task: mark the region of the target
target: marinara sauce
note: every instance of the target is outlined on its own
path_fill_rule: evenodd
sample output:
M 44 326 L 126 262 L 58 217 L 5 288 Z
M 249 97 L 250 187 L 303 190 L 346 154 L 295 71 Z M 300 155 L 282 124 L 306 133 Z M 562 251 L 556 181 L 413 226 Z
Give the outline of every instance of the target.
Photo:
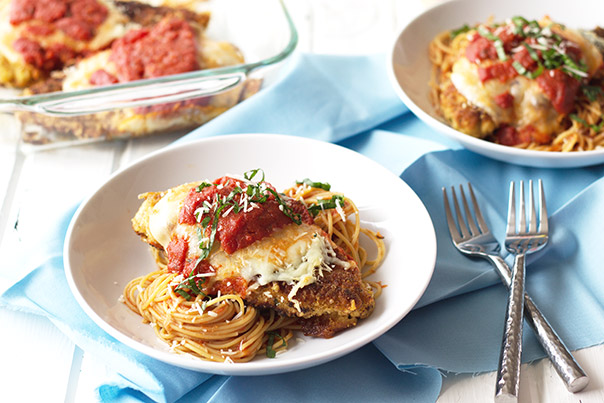
M 112 44 L 110 60 L 116 64 L 116 75 L 113 75 L 102 69 L 93 73 L 89 80 L 91 85 L 106 85 L 143 79 L 154 78 L 172 74 L 178 74 L 200 69 L 197 57 L 197 47 L 194 30 L 188 22 L 181 19 L 174 18 L 163 20 L 151 28 L 143 28 L 129 31 L 124 37 L 118 39 Z M 201 98 L 186 101 L 135 108 L 136 113 L 146 113 L 153 112 L 161 114 L 167 114 L 185 104 L 204 105 L 208 103 L 208 98 Z
M 130 31 L 125 35 L 114 42 L 112 46 L 110 59 L 117 65 L 117 79 L 121 82 L 125 82 L 148 78 L 154 78 L 171 74 L 177 74 L 197 70 L 199 66 L 197 59 L 197 50 L 194 30 L 187 21 L 180 19 L 164 19 L 151 28 L 144 28 Z
M 199 226 L 203 235 L 209 238 L 215 227 L 215 239 L 226 253 L 230 254 L 272 234 L 274 230 L 294 222 L 293 215 L 303 223 L 311 224 L 315 221 L 302 203 L 281 195 L 279 199 L 275 196 L 276 190 L 269 184 L 261 182 L 269 191 L 262 193 L 267 196 L 262 202 L 255 202 L 256 196 L 251 197 L 246 194 L 247 184 L 240 180 L 229 177 L 222 177 L 202 189 L 194 188 L 190 190 L 179 213 L 178 220 L 179 224 Z M 167 247 L 169 265 L 168 270 L 189 275 L 194 269 L 198 273 L 204 273 L 212 270 L 205 261 L 198 262 L 197 256 L 189 253 L 189 240 L 175 236 Z M 230 204 L 224 205 L 223 201 L 231 198 L 240 206 L 239 212 Z M 291 210 L 289 214 L 284 213 L 285 206 Z M 214 222 L 217 216 L 218 222 Z
M 14 27 L 23 23 L 30 22 L 24 31 L 25 35 L 15 40 L 13 46 L 16 51 L 23 55 L 25 61 L 39 69 L 46 71 L 61 68 L 67 60 L 73 59 L 77 54 L 74 50 L 62 44 L 54 44 L 44 48 L 35 37 L 43 37 L 52 35 L 58 30 L 63 32 L 67 36 L 74 40 L 81 41 L 90 41 L 96 34 L 97 28 L 106 20 L 108 13 L 107 7 L 95 0 L 11 0 L 9 14 L 9 21 Z

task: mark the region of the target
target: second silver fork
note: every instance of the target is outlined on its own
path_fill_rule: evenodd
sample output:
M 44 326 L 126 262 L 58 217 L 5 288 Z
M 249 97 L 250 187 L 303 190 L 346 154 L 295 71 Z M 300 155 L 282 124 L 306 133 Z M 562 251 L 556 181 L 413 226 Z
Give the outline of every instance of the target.
M 510 185 L 508 212 L 508 219 L 505 243 L 506 249 L 515 256 L 505 320 L 505 326 L 497 375 L 495 397 L 498 402 L 516 402 L 519 394 L 520 371 L 521 361 L 524 300 L 525 259 L 527 255 L 542 249 L 548 241 L 548 220 L 545 199 L 542 183 L 539 179 L 539 221 L 537 215 L 533 194 L 533 184 L 531 179 L 529 183 L 529 193 L 528 228 L 524 191 L 524 182 L 520 180 L 520 191 L 519 199 L 520 203 L 519 220 L 516 219 L 516 208 L 515 185 L 513 181 Z

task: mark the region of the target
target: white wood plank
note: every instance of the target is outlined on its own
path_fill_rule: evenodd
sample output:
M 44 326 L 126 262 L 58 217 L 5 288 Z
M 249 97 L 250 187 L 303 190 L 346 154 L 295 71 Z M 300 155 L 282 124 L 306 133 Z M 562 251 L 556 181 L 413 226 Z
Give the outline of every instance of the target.
M 602 375 L 604 371 L 604 344 L 574 352 L 574 356 L 584 369 L 591 379 L 590 383 L 584 391 L 574 394 L 567 391 L 563 383 L 559 378 L 549 360 L 544 359 L 532 364 L 523 364 L 521 370 L 521 379 L 519 400 L 523 403 L 545 403 L 549 402 L 566 403 L 599 403 L 604 401 L 604 390 L 602 382 Z M 495 385 L 495 371 L 477 375 L 467 374 L 449 375 L 443 379 L 443 387 L 437 403 L 476 402 L 485 402 L 493 400 Z
M 107 368 L 104 363 L 97 358 L 88 354 L 84 353 L 81 365 L 81 370 L 79 376 L 77 387 L 74 391 L 73 399 L 66 399 L 65 403 L 95 402 L 98 400 L 96 391 L 102 382 L 110 380 L 115 374 Z
M 47 235 L 40 231 L 41 226 L 59 216 L 97 188 L 111 171 L 114 158 L 111 144 L 49 150 L 25 155 L 17 186 L 7 196 L 1 212 L 5 219 L 0 248 L 0 253 L 8 258 L 0 268 L 0 277 L 16 281 L 26 273 L 20 269 L 23 265 L 23 247 L 31 248 L 25 256 L 32 257 L 39 253 L 35 245 L 45 242 L 42 238 Z
M 42 151 L 24 155 L 18 182 L 7 196 L 1 214 L 7 218 L 4 224 L 0 254 L 7 257 L 0 268 L 0 286 L 4 288 L 22 277 L 30 267 L 23 267 L 27 259 L 34 257 L 38 251 L 37 245 L 41 245 L 46 241 L 39 229 L 52 218 L 62 214 L 70 207 L 96 189 L 111 171 L 114 164 L 114 144 L 107 143 Z M 2 368 L 12 368 L 11 374 L 1 378 L 10 380 L 3 389 L 0 401 L 25 401 L 21 399 L 4 399 L 4 396 L 22 396 L 26 390 L 28 396 L 38 393 L 34 401 L 63 402 L 65 398 L 72 369 L 74 345 L 47 320 L 36 316 L 2 310 L 0 319 L 4 323 L 11 323 L 11 332 L 0 332 L 0 356 L 11 364 Z M 22 354 L 32 350 L 35 366 L 30 359 L 24 360 Z M 32 390 L 32 379 L 35 380 L 36 388 Z
M 298 34 L 298 44 L 296 50 L 299 51 L 308 52 L 312 50 L 312 19 L 310 3 L 311 2 L 295 0 L 286 0 L 285 3 L 287 9 L 296 27 Z
M 0 322 L 7 326 L 0 334 L 0 354 L 2 358 L 0 368 L 0 400 L 4 402 L 39 402 L 58 403 L 63 402 L 68 381 L 74 349 L 74 345 L 51 322 L 44 318 L 0 308 Z
M 12 168 L 14 162 L 18 139 L 19 139 L 18 128 L 15 121 L 10 115 L 0 114 L 0 194 L 3 194 L 11 178 Z
M 116 158 L 114 169 L 120 169 L 143 157 L 172 143 L 187 133 L 179 133 L 177 134 L 164 134 L 127 141 L 120 153 Z
M 354 54 L 383 53 L 387 51 L 390 46 L 390 39 L 395 31 L 395 21 L 393 4 L 391 0 L 312 0 L 313 51 L 317 53 L 342 54 Z
M 18 181 L 21 162 L 18 158 L 17 152 L 19 137 L 19 126 L 11 115 L 4 114 L 0 114 L 0 128 L 2 128 L 0 132 L 0 213 L 0 243 L 2 243 L 3 233 L 8 221 L 8 215 L 3 213 L 6 211 L 4 207 L 11 200 L 14 188 Z

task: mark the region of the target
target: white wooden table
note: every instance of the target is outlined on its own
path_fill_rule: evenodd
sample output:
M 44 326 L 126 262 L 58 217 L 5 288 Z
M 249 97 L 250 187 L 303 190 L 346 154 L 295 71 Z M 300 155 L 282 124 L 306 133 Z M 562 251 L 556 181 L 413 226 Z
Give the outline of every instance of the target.
M 16 251 L 24 245 L 31 249 L 40 241 L 35 224 L 47 218 L 47 212 L 63 211 L 99 186 L 112 172 L 137 158 L 172 142 L 177 137 L 169 135 L 134 141 L 122 141 L 28 153 L 24 151 L 8 120 L 0 115 L 0 196 L 0 254 L 3 258 L 0 274 L 0 293 L 20 277 L 9 268 L 18 266 Z M 0 309 L 0 402 L 86 402 L 95 400 L 94 389 L 108 372 L 103 364 L 86 354 L 44 318 Z M 387 53 L 395 35 L 407 20 L 436 0 L 287 0 L 286 4 L 294 18 L 300 34 L 299 49 L 318 53 L 348 54 Z M 583 392 L 574 395 L 566 391 L 549 362 L 545 360 L 523 367 L 521 402 L 604 402 L 604 346 L 597 346 L 577 352 L 575 356 L 592 377 L 591 385 Z M 445 378 L 439 402 L 481 402 L 492 401 L 494 386 L 494 372 L 480 375 L 450 375 Z

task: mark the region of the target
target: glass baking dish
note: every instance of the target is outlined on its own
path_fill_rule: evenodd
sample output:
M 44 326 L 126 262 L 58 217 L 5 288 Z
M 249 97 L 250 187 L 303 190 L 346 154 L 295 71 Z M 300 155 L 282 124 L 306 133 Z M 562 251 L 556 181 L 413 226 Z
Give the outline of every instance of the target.
M 190 130 L 211 119 L 252 95 L 268 84 L 276 73 L 281 62 L 291 54 L 297 45 L 298 35 L 292 20 L 282 0 L 215 0 L 197 2 L 198 10 L 210 10 L 211 16 L 206 32 L 207 37 L 232 43 L 240 50 L 245 60 L 244 64 L 200 70 L 187 73 L 68 92 L 56 92 L 27 96 L 4 96 L 0 101 L 0 112 L 9 113 L 15 119 L 24 144 L 35 149 L 86 143 L 94 141 L 140 137 L 152 134 Z M 192 102 L 203 107 L 202 115 L 194 124 L 162 118 L 161 124 L 141 130 L 130 120 L 160 109 L 180 108 L 185 102 Z M 107 126 L 104 122 L 124 118 L 119 124 Z

